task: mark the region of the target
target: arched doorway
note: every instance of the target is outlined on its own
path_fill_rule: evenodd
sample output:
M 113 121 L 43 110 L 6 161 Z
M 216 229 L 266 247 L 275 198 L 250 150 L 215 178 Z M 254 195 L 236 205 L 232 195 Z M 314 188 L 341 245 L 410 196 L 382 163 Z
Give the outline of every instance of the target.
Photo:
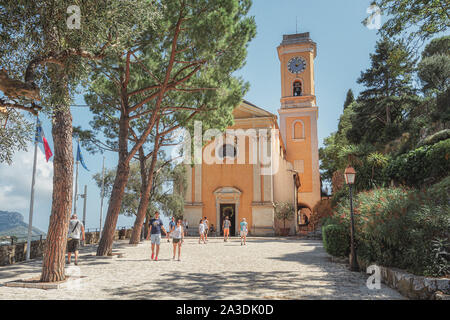
M 216 230 L 223 234 L 222 223 L 227 214 L 231 222 L 230 235 L 235 236 L 238 229 L 239 217 L 239 210 L 240 198 L 242 193 L 239 189 L 232 187 L 222 187 L 217 189 L 214 193 L 216 200 L 216 221 L 220 225 L 216 226 Z

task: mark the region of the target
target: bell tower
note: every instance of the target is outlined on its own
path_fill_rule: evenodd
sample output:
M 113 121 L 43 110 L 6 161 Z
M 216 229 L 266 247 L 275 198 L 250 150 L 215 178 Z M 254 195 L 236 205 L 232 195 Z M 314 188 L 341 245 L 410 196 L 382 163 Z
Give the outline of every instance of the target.
M 280 119 L 280 131 L 285 144 L 287 161 L 292 163 L 294 170 L 299 174 L 301 185 L 297 196 L 299 208 L 307 208 L 312 209 L 320 199 L 320 183 L 317 128 L 318 110 L 316 102 L 314 79 L 314 60 L 317 54 L 317 44 L 311 40 L 309 32 L 297 34 L 284 35 L 283 40 L 277 49 L 281 70 L 281 107 L 279 111 Z

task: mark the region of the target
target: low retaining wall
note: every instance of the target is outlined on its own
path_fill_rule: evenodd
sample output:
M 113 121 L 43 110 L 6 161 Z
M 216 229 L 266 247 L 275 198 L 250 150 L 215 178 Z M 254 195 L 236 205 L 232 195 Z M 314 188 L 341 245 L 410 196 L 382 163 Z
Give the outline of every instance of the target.
M 381 266 L 377 266 L 380 268 L 381 278 L 381 282 L 390 287 L 396 290 L 404 296 L 410 299 L 421 300 L 447 300 L 450 296 L 450 279 L 446 278 L 433 278 L 414 275 L 403 270 L 399 269 Z M 364 273 L 369 265 L 377 265 L 375 264 L 369 264 L 366 262 L 358 259 L 358 264 Z
M 10 265 L 19 262 L 26 260 L 27 242 L 10 245 L 4 245 L 0 246 L 0 266 Z M 38 258 L 42 258 L 44 253 L 46 240 L 31 241 L 31 247 L 30 258 L 33 259 Z M 99 232 L 86 232 L 85 235 L 85 244 L 95 244 L 99 242 Z M 116 230 L 114 236 L 114 240 L 128 239 L 131 237 L 132 229 L 127 229 L 125 230 Z
M 450 279 L 442 278 L 432 278 L 421 276 L 417 276 L 398 269 L 383 267 L 381 265 L 380 269 L 382 282 L 388 286 L 399 291 L 403 295 L 411 299 L 422 300 L 429 300 L 439 298 L 436 296 L 444 297 L 450 294 Z

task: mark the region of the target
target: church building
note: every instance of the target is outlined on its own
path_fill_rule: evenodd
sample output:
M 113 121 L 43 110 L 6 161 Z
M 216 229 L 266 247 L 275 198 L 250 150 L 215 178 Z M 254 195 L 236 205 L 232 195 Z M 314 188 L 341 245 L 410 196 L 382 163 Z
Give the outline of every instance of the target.
M 274 204 L 278 202 L 291 202 L 296 211 L 295 218 L 285 225 L 290 228 L 290 234 L 295 234 L 298 230 L 298 225 L 304 223 L 304 215 L 309 216 L 321 196 L 319 165 L 317 124 L 318 114 L 314 84 L 314 62 L 317 52 L 316 43 L 310 39 L 309 33 L 283 35 L 283 40 L 277 48 L 281 71 L 281 107 L 277 116 L 247 101 L 243 101 L 234 111 L 234 123 L 220 139 L 215 139 L 203 147 L 202 164 L 187 165 L 187 188 L 185 196 L 185 217 L 191 226 L 190 230 L 197 232 L 197 226 L 201 218 L 206 216 L 218 232 L 222 232 L 222 223 L 225 216 L 229 217 L 232 223 L 230 231 L 231 235 L 237 235 L 242 218 L 246 218 L 249 228 L 249 235 L 261 236 L 278 234 L 284 223 L 275 218 Z M 215 161 L 208 160 L 209 156 L 215 157 Z

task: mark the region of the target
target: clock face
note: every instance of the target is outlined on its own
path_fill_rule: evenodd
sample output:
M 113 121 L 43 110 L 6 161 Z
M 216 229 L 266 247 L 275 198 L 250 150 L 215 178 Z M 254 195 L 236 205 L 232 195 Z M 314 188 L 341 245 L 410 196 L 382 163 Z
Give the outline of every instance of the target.
M 294 57 L 288 61 L 288 69 L 291 73 L 296 74 L 300 73 L 304 71 L 306 67 L 306 62 L 303 58 L 299 57 Z

